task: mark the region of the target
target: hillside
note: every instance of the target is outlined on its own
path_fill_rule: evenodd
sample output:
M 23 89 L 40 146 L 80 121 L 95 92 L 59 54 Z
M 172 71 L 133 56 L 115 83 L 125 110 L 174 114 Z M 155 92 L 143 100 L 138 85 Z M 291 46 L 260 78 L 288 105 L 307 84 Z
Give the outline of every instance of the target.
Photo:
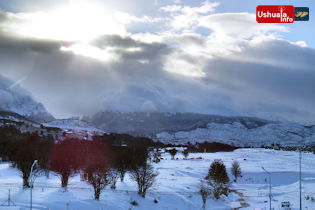
M 297 146 L 315 144 L 315 126 L 305 126 L 294 123 L 282 122 L 272 122 L 262 126 L 254 128 L 248 128 L 241 123 L 237 122 L 221 124 L 219 123 L 209 123 L 206 128 L 198 128 L 190 131 L 168 132 L 162 132 L 156 135 L 155 139 L 164 143 L 183 144 L 190 142 L 190 143 L 201 142 L 218 142 L 225 143 L 237 146 L 249 146 L 253 147 L 270 146 L 273 144 L 278 144 L 284 146 Z
M 315 143 L 315 126 L 304 126 L 300 124 L 283 121 L 270 121 L 262 119 L 249 117 L 230 117 L 215 115 L 210 115 L 191 113 L 161 113 L 157 112 L 151 113 L 138 112 L 130 113 L 104 111 L 96 114 L 88 121 L 93 125 L 107 132 L 114 133 L 126 133 L 138 136 L 149 136 L 156 140 L 165 143 L 178 144 L 182 144 L 198 142 L 218 142 L 230 144 L 238 146 L 254 146 L 252 147 L 269 146 L 272 144 L 279 144 L 285 146 L 298 146 L 302 144 L 311 144 Z
M 257 128 L 271 122 L 266 120 L 248 117 L 228 117 L 216 115 L 211 115 L 192 113 L 170 113 L 154 112 L 150 113 L 140 112 L 118 112 L 104 111 L 96 114 L 89 120 L 91 124 L 107 132 L 122 133 L 126 133 L 134 135 L 154 136 L 161 132 L 166 132 L 189 131 L 199 128 L 206 128 L 208 123 L 230 124 L 237 121 L 249 129 Z
M 18 85 L 12 85 L 15 83 L 0 75 L 0 111 L 13 112 L 25 117 L 33 121 L 40 122 L 45 122 L 50 121 L 55 119 L 50 113 L 48 113 L 44 106 L 40 103 L 34 100 L 29 92 L 23 88 Z

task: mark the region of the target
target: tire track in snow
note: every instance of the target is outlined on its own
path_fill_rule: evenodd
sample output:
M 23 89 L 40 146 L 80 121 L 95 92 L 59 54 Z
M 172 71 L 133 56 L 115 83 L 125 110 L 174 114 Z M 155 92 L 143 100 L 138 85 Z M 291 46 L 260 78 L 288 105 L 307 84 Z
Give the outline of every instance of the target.
M 235 190 L 232 190 L 230 191 L 240 196 L 241 198 L 237 200 L 236 201 L 240 203 L 241 206 L 237 208 L 233 208 L 232 210 L 238 210 L 244 208 L 246 208 L 250 206 L 246 201 L 246 199 L 249 197 L 244 196 L 244 194 L 240 192 Z

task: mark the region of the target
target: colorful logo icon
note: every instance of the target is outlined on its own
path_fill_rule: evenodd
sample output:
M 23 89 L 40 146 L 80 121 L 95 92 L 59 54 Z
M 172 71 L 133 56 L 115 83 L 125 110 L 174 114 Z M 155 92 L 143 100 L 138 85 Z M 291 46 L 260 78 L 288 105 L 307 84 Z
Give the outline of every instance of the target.
M 307 7 L 295 7 L 295 21 L 309 21 L 309 8 Z
M 256 21 L 259 23 L 293 23 L 295 19 L 295 7 L 292 5 L 258 5 L 256 9 Z
M 256 9 L 256 21 L 259 23 L 292 23 L 295 21 L 309 21 L 309 8 L 307 7 L 295 7 L 292 5 L 258 5 Z

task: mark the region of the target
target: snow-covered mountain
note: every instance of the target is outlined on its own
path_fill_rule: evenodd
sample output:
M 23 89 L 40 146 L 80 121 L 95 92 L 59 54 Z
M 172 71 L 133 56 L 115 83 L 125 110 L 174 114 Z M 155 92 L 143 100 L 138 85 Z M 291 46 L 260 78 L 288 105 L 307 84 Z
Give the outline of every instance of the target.
M 58 140 L 61 140 L 67 137 L 74 138 L 78 138 L 86 140 L 92 140 L 93 135 L 103 135 L 105 132 L 90 125 L 89 123 L 82 120 L 76 119 L 58 119 L 47 123 L 43 123 L 44 126 L 47 127 L 59 128 L 63 131 L 62 136 L 59 136 Z
M 209 123 L 206 128 L 198 128 L 190 131 L 170 132 L 162 132 L 156 135 L 156 140 L 166 143 L 182 144 L 190 142 L 192 143 L 199 142 L 218 142 L 230 144 L 238 146 L 251 146 L 256 147 L 265 146 L 269 146 L 273 144 L 279 144 L 283 146 L 292 146 L 309 145 L 315 143 L 315 126 L 303 126 L 295 123 L 281 122 L 271 122 L 265 125 L 254 128 L 249 128 L 238 122 L 234 122 L 229 124 Z
M 6 78 L 0 75 L 0 110 L 3 111 L 16 113 L 36 122 L 45 122 L 50 121 L 55 119 L 51 114 L 47 112 L 44 106 L 40 103 L 34 100 L 29 92 L 18 85 L 12 86 L 13 82 Z
M 277 143 L 284 146 L 297 146 L 303 144 L 310 144 L 315 143 L 315 126 L 304 126 L 299 124 L 282 121 L 270 121 L 257 118 L 245 117 L 230 117 L 214 115 L 210 115 L 191 113 L 143 113 L 139 112 L 135 113 L 127 113 L 104 111 L 106 112 L 100 112 L 95 115 L 89 120 L 91 124 L 107 132 L 118 133 L 127 133 L 132 135 L 147 136 L 165 143 L 180 144 L 199 142 L 219 142 L 231 144 L 238 146 L 252 146 L 259 147 L 263 145 L 266 146 Z
M 127 113 L 119 112 L 105 111 L 95 114 L 91 119 L 87 119 L 92 125 L 108 132 L 117 133 L 127 133 L 133 135 L 144 136 L 148 136 L 152 137 L 161 132 L 166 132 L 189 131 L 199 128 L 206 128 L 208 123 L 220 123 L 220 124 L 237 122 L 242 123 L 245 127 L 250 128 L 255 128 L 266 124 L 270 122 L 270 121 L 260 119 L 256 118 L 244 117 L 227 117 L 216 115 L 209 115 L 193 113 L 168 113 L 154 112 L 150 113 L 140 112 L 133 112 Z
M 249 128 L 255 128 L 269 123 L 269 121 L 255 118 L 245 117 L 227 117 L 215 115 L 210 115 L 191 113 L 170 113 L 154 112 L 150 113 L 140 112 L 128 112 L 130 113 L 106 111 L 104 112 L 100 112 L 96 114 L 89 120 L 92 125 L 108 132 L 117 133 L 127 133 L 133 135 L 146 136 L 150 136 L 152 137 L 161 132 L 165 132 L 188 131 L 193 130 L 199 128 L 206 128 L 208 123 L 212 122 L 217 123 L 227 123 L 240 122 L 245 126 Z
M 34 127 L 39 127 L 42 122 L 45 126 L 59 128 L 74 133 L 80 133 L 81 131 L 86 135 L 91 136 L 95 133 L 124 133 L 136 136 L 146 136 L 166 143 L 181 144 L 207 141 L 212 142 L 214 141 L 231 144 L 238 146 L 255 146 L 259 147 L 263 145 L 267 146 L 276 143 L 286 146 L 294 146 L 304 144 L 315 144 L 315 126 L 305 126 L 295 123 L 280 121 L 272 121 L 250 117 L 231 117 L 191 113 L 132 112 L 117 112 L 109 111 L 99 112 L 90 118 L 87 117 L 82 120 L 77 119 L 55 120 L 53 116 L 47 112 L 44 106 L 40 103 L 34 100 L 29 92 L 5 78 L 0 75 L 0 119 L 16 121 L 17 122 L 26 122 Z M 7 123 L 10 121 L 2 121 Z
M 65 130 L 68 129 L 72 129 L 81 130 L 83 129 L 93 131 L 100 131 L 100 130 L 94 127 L 90 126 L 87 122 L 76 119 L 60 119 L 56 120 L 42 124 L 45 126 L 52 127 L 57 127 Z

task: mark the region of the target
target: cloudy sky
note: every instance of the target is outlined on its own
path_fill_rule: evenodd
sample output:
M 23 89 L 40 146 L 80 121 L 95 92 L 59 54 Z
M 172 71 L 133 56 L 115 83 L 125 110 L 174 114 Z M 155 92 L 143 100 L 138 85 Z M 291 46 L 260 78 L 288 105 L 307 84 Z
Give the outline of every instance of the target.
M 248 0 L 132 0 L 113 1 L 109 0 L 56 0 L 52 1 L 34 0 L 0 0 L 0 74 L 14 81 L 19 81 L 21 86 L 27 89 L 35 99 L 43 103 L 49 112 L 59 118 L 72 116 L 93 114 L 99 110 L 138 111 L 168 111 L 193 112 L 214 114 L 255 116 L 271 119 L 284 119 L 306 123 L 315 123 L 315 41 L 314 37 L 315 27 L 312 15 L 314 3 L 308 0 L 288 1 L 288 4 L 310 7 L 311 21 L 291 24 L 258 24 L 255 20 L 255 8 L 262 1 Z M 279 0 L 266 0 L 263 4 L 284 4 Z

